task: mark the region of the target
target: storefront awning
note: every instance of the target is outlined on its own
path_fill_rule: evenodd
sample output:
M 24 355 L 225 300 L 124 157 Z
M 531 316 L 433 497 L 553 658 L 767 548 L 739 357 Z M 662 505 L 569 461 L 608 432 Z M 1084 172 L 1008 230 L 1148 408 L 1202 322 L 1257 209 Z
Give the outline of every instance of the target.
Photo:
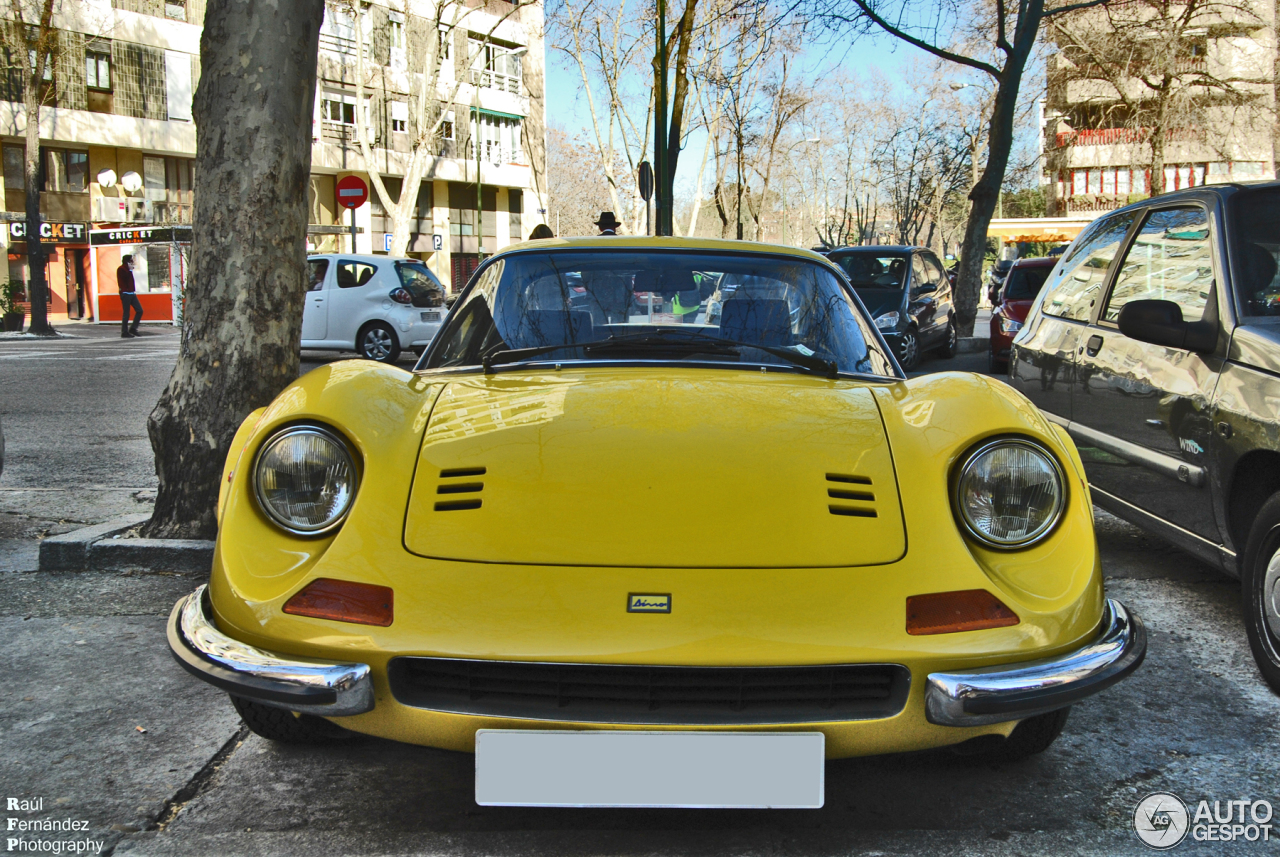
M 992 219 L 987 233 L 989 238 L 998 238 L 1007 242 L 1036 242 L 1065 243 L 1073 239 L 1099 215 L 1097 213 L 1073 217 L 1015 218 Z

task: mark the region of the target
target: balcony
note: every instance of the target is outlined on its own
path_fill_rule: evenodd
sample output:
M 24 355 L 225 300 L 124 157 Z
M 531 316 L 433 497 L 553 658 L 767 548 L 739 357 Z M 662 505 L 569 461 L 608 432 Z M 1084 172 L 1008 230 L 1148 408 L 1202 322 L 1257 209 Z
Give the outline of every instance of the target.
M 474 69 L 469 72 L 470 76 L 469 82 L 473 85 L 483 88 L 493 89 L 518 95 L 520 91 L 520 77 L 484 70 Z
M 496 166 L 507 164 L 523 166 L 529 166 L 523 148 L 515 148 L 503 146 L 493 141 L 485 141 L 482 151 L 482 161 Z M 476 159 L 476 151 L 473 143 L 469 142 L 466 145 L 467 159 L 473 163 Z
M 1073 146 L 1084 146 L 1146 143 L 1150 138 L 1152 128 L 1119 128 L 1085 129 L 1073 131 L 1058 132 L 1055 136 L 1055 144 L 1058 149 Z M 1165 129 L 1165 142 L 1186 141 L 1198 142 L 1204 138 L 1202 129 L 1191 127 Z

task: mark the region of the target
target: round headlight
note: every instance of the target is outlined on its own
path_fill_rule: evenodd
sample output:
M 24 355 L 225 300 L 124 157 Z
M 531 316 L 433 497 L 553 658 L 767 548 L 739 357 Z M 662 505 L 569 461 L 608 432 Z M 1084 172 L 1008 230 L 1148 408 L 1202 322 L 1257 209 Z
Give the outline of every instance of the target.
M 957 483 L 957 510 L 964 526 L 978 540 L 996 548 L 1026 547 L 1045 537 L 1057 524 L 1065 506 L 1065 488 L 1062 472 L 1054 457 L 1037 445 L 1022 440 L 1002 439 L 984 445 L 975 450 L 963 464 Z
M 261 507 L 275 523 L 292 532 L 311 535 L 322 533 L 337 526 L 347 514 L 356 493 L 357 475 L 353 460 L 344 442 L 331 431 L 315 426 L 295 426 L 282 431 L 267 441 L 260 451 L 255 470 L 255 489 Z

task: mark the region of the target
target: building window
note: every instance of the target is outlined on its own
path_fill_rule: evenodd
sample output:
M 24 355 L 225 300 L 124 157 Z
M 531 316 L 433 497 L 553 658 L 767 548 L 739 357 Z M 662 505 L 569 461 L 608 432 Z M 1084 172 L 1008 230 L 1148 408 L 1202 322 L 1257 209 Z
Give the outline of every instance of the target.
M 1116 171 L 1109 169 L 1103 171 L 1102 181 L 1103 183 L 1102 191 L 1106 194 L 1116 194 Z
M 1127 195 L 1130 191 L 1130 170 L 1126 168 L 1117 171 L 1116 182 L 1116 193 L 1122 195 Z
M 471 82 L 478 86 L 497 89 L 518 94 L 520 90 L 520 83 L 522 71 L 521 56 L 526 49 L 472 39 L 469 42 L 472 59 Z
M 438 40 L 438 60 L 442 62 L 451 59 L 451 44 L 452 42 L 451 33 L 448 27 L 443 25 L 439 27 Z
M 355 108 L 355 96 L 343 93 L 331 92 L 324 92 L 321 111 L 322 118 L 325 122 L 352 126 L 356 125 Z
M 356 47 L 355 20 L 353 14 L 348 10 L 338 8 L 326 3 L 323 20 L 319 35 L 319 48 L 343 56 L 354 56 Z
M 408 117 L 408 106 L 407 102 L 393 101 L 390 104 L 390 116 L 391 130 L 394 132 L 406 133 L 408 129 L 407 127 Z
M 46 54 L 43 72 L 43 80 L 47 82 L 53 80 L 53 60 L 50 54 Z M 29 67 L 32 75 L 36 72 L 37 64 L 36 52 L 33 48 L 28 50 Z
M 25 190 L 25 148 L 18 146 L 7 146 L 3 146 L 3 168 L 4 182 L 6 191 L 16 190 L 20 191 Z
M 165 16 L 170 19 L 186 21 L 186 0 L 166 0 L 165 5 Z
M 51 192 L 86 192 L 88 188 L 87 176 L 88 172 L 88 156 L 87 152 L 58 149 L 45 149 L 45 173 L 44 190 Z
M 480 158 L 495 165 L 507 163 L 525 164 L 521 141 L 521 120 L 514 118 L 486 113 L 479 114 L 479 128 L 477 129 L 476 114 L 472 113 L 471 138 L 473 142 L 469 148 L 468 159 L 473 161 L 477 157 L 474 141 L 479 140 L 481 148 Z
M 110 91 L 112 87 L 111 78 L 111 55 L 107 53 L 88 51 L 86 55 L 86 84 L 90 89 L 106 91 Z

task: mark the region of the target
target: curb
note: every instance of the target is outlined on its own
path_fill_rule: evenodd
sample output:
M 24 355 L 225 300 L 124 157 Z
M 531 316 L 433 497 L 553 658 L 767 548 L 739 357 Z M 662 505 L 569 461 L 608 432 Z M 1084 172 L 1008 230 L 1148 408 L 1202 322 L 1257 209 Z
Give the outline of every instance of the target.
M 39 545 L 39 571 L 65 571 L 142 569 L 179 572 L 207 572 L 212 564 L 214 541 L 179 539 L 112 539 L 111 537 L 149 520 L 150 514 L 128 516 L 44 539 Z
M 990 341 L 989 337 L 959 337 L 957 344 L 957 353 L 976 353 L 988 351 Z
M 147 513 L 119 518 L 97 525 L 46 538 L 39 543 L 39 570 L 78 570 L 87 567 L 90 546 L 96 542 L 129 529 L 149 519 Z

